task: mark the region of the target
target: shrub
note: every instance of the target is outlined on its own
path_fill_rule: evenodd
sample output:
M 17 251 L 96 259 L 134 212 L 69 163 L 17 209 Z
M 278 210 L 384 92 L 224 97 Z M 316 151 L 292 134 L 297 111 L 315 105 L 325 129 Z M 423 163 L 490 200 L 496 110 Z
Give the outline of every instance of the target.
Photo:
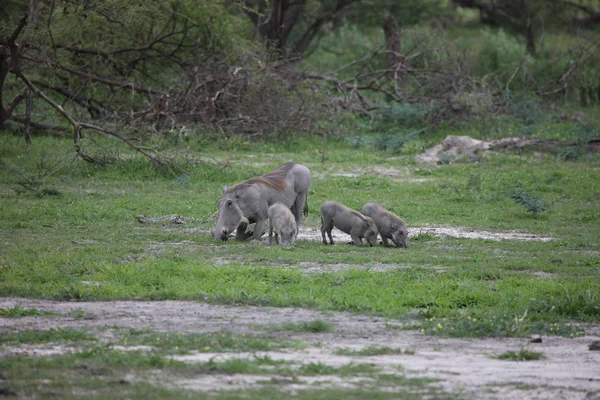
M 521 205 L 529 212 L 533 213 L 534 216 L 541 212 L 547 211 L 551 206 L 541 195 L 534 195 L 526 190 L 518 183 L 515 187 L 510 195 L 514 202 Z

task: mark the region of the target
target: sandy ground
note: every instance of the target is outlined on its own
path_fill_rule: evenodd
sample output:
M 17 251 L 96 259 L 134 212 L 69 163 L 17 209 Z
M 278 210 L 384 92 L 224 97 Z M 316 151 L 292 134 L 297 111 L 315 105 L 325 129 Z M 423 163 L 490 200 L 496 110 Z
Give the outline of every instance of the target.
M 423 226 L 419 227 L 409 227 L 409 232 L 408 241 L 410 242 L 411 236 L 415 236 L 421 234 L 432 234 L 436 236 L 446 236 L 458 238 L 479 239 L 484 239 L 498 241 L 505 240 L 541 241 L 545 242 L 553 240 L 553 237 L 535 235 L 527 232 L 511 231 L 480 231 L 470 228 L 451 226 Z M 301 226 L 298 239 L 303 240 L 318 241 L 322 241 L 322 236 L 319 228 L 303 227 Z M 344 243 L 352 241 L 351 237 L 334 227 L 332 234 L 334 242 Z
M 189 301 L 158 301 L 62 302 L 9 298 L 0 298 L 0 308 L 19 306 L 58 313 L 58 315 L 18 318 L 0 318 L 0 332 L 28 329 L 73 328 L 85 330 L 95 334 L 102 340 L 111 340 L 113 329 L 143 328 L 166 332 L 203 332 L 228 331 L 239 333 L 265 333 L 264 325 L 324 319 L 334 324 L 334 330 L 324 333 L 297 333 L 282 331 L 274 334 L 287 338 L 299 340 L 306 344 L 307 348 L 257 353 L 278 360 L 288 360 L 295 363 L 320 362 L 332 365 L 342 365 L 350 362 L 371 363 L 389 373 L 403 373 L 410 377 L 430 377 L 439 380 L 435 384 L 447 390 L 456 391 L 466 398 L 477 399 L 600 399 L 600 352 L 587 349 L 592 340 L 600 340 L 600 326 L 587 329 L 587 336 L 570 339 L 558 337 L 543 337 L 543 343 L 530 343 L 528 338 L 459 339 L 431 337 L 417 332 L 386 328 L 386 321 L 396 325 L 405 322 L 345 313 L 328 313 L 298 308 L 244 307 L 212 305 Z M 357 378 L 320 377 L 306 378 L 298 382 L 288 377 L 240 375 L 202 375 L 192 378 L 175 381 L 173 385 L 194 390 L 211 390 L 249 388 L 268 380 L 288 380 L 285 387 L 293 388 L 318 382 L 322 385 L 352 386 Z M 372 356 L 343 356 L 334 354 L 339 347 L 357 350 L 369 346 L 384 346 L 406 350 L 411 349 L 407 354 Z M 546 359 L 526 362 L 503 361 L 489 357 L 510 350 L 518 350 L 523 347 L 543 352 Z M 0 356 L 25 351 L 31 354 L 45 355 L 74 350 L 56 345 L 30 346 L 16 347 L 0 346 Z M 248 353 L 198 353 L 175 357 L 186 362 L 203 362 L 213 358 L 220 359 L 254 356 Z M 68 315 L 75 310 L 86 313 L 84 319 Z

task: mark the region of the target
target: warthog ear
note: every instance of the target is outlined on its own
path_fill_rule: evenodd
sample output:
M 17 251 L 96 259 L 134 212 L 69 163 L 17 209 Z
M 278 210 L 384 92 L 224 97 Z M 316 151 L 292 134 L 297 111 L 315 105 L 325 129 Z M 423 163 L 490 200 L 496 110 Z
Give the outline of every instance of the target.
M 226 194 L 225 193 L 228 189 L 228 185 L 223 185 L 222 192 L 222 194 Z

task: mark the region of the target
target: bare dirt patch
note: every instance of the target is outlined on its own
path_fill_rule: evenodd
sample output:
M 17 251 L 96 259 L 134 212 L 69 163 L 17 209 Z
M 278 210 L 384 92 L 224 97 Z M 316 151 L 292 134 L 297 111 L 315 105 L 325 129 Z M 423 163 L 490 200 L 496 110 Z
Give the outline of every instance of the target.
M 553 237 L 535 235 L 530 233 L 515 231 L 478 231 L 470 228 L 458 227 L 415 227 L 410 230 L 411 235 L 416 235 L 420 233 L 431 233 L 437 236 L 448 236 L 457 238 L 480 239 L 495 240 L 493 241 L 508 240 L 537 241 L 547 242 L 553 240 Z
M 431 181 L 433 178 L 424 178 L 414 177 L 408 168 L 399 168 L 384 166 L 374 166 L 370 167 L 364 167 L 345 170 L 338 169 L 334 170 L 330 169 L 322 172 L 313 172 L 312 174 L 314 178 L 320 179 L 326 176 L 343 177 L 353 178 L 369 174 L 383 176 L 394 182 L 410 182 L 421 183 Z
M 237 333 L 266 333 L 268 324 L 280 324 L 286 322 L 304 322 L 321 319 L 331 322 L 334 328 L 331 332 L 303 333 L 285 331 L 269 332 L 271 334 L 302 341 L 306 344 L 306 348 L 257 353 L 278 360 L 284 360 L 299 364 L 313 362 L 339 366 L 351 362 L 370 363 L 389 373 L 403 373 L 410 377 L 430 377 L 438 380 L 436 384 L 447 390 L 460 391 L 466 398 L 481 399 L 532 398 L 565 399 L 585 399 L 587 394 L 600 391 L 600 352 L 588 351 L 588 345 L 594 340 L 600 340 L 600 327 L 589 328 L 587 336 L 570 339 L 558 337 L 543 337 L 543 343 L 533 344 L 526 338 L 509 338 L 461 339 L 430 337 L 417 332 L 385 328 L 387 319 L 343 313 L 326 313 L 298 308 L 242 307 L 212 305 L 188 301 L 137 302 L 133 301 L 89 302 L 61 302 L 7 298 L 0 298 L 0 308 L 9 308 L 17 305 L 57 313 L 53 315 L 21 318 L 0 318 L 0 332 L 28 329 L 75 328 L 95 334 L 102 340 L 110 340 L 110 329 L 150 329 L 163 332 L 183 332 L 191 333 L 229 331 Z M 254 376 L 238 374 L 203 376 L 173 382 L 179 387 L 200 390 L 220 390 L 255 387 L 261 380 Z M 336 348 L 361 349 L 369 346 L 381 346 L 414 350 L 414 354 L 402 354 L 371 356 L 335 355 Z M 522 346 L 544 353 L 546 359 L 526 362 L 503 361 L 490 357 L 509 350 L 519 350 Z M 254 357 L 251 353 L 199 353 L 177 357 L 191 363 L 209 360 L 214 357 L 227 358 Z M 353 385 L 353 379 L 321 377 L 323 385 Z M 2 346 L 0 356 L 27 350 L 27 346 Z M 86 319 L 71 316 L 75 311 L 85 313 Z M 45 346 L 51 353 L 59 347 L 53 344 Z M 262 380 L 286 378 L 274 376 L 260 376 Z M 45 349 L 41 346 L 31 351 L 38 354 Z M 398 320 L 394 324 L 406 322 Z
M 458 238 L 479 239 L 485 239 L 498 241 L 503 240 L 543 241 L 544 242 L 553 240 L 552 237 L 534 235 L 530 233 L 514 231 L 479 231 L 471 228 L 444 226 L 435 227 L 429 226 L 423 227 L 409 227 L 409 241 L 411 236 L 417 235 L 421 233 L 429 233 L 438 236 L 446 236 Z M 301 240 L 305 240 L 322 241 L 321 233 L 319 228 L 301 227 L 298 237 Z M 352 241 L 350 235 L 344 233 L 336 229 L 332 231 L 334 242 L 344 243 Z

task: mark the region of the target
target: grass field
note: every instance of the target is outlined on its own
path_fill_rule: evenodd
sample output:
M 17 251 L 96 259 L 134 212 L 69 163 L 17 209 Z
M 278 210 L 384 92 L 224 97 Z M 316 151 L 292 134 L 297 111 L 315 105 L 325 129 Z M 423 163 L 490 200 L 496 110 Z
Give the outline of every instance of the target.
M 595 153 L 584 153 L 568 162 L 557 153 L 489 152 L 479 163 L 415 164 L 413 155 L 443 138 L 441 133 L 407 143 L 399 154 L 349 145 L 347 141 L 296 138 L 283 143 L 251 143 L 241 140 L 193 142 L 168 152 L 179 164 L 172 174 L 158 172 L 142 158 L 124 153 L 116 164 L 99 167 L 74 158 L 67 140 L 39 136 L 26 150 L 18 137 L 5 135 L 0 138 L 0 205 L 0 296 L 68 301 L 125 300 L 189 300 L 222 305 L 297 307 L 329 312 L 347 311 L 387 319 L 386 329 L 392 332 L 414 331 L 433 337 L 525 337 L 533 333 L 568 338 L 580 337 L 600 322 L 600 160 Z M 174 379 L 201 373 L 259 375 L 275 368 L 281 376 L 314 375 L 368 377 L 370 381 L 353 388 L 312 387 L 294 392 L 297 398 L 363 397 L 396 398 L 380 386 L 404 387 L 408 399 L 428 387 L 430 397 L 454 396 L 407 377 L 390 378 L 388 371 L 352 365 L 274 365 L 268 360 L 210 361 L 192 366 L 167 356 L 204 348 L 215 342 L 211 337 L 189 335 L 169 340 L 159 332 L 100 333 L 62 329 L 41 333 L 0 327 L 0 342 L 6 346 L 57 342 L 76 347 L 79 352 L 43 357 L 4 356 L 0 361 L 0 372 L 8 377 L 0 384 L 8 392 L 38 397 L 49 391 L 69 399 L 91 394 L 98 398 L 109 398 L 120 391 L 136 398 L 193 397 L 193 392 L 165 383 L 151 390 L 142 382 L 160 371 Z M 268 171 L 280 163 L 292 160 L 308 165 L 314 177 L 309 192 L 310 215 L 302 224 L 312 240 L 297 240 L 293 248 L 281 248 L 256 242 L 214 242 L 209 234 L 221 187 Z M 358 210 L 368 201 L 379 202 L 405 219 L 410 232 L 408 249 L 356 247 L 341 243 L 326 247 L 315 234 L 319 225 L 318 206 L 331 198 Z M 242 339 L 230 331 L 224 351 L 254 351 L 303 346 L 303 335 L 326 335 L 334 327 L 327 320 L 265 324 L 258 335 Z M 407 350 L 388 348 L 385 342 L 359 349 L 336 346 L 339 355 L 407 355 Z M 53 317 L 47 310 L 13 307 L 0 309 L 0 320 Z M 484 231 L 498 235 L 493 239 L 438 235 L 425 228 L 448 227 L 471 233 Z M 544 202 L 548 209 L 534 214 L 513 200 L 516 190 Z M 156 217 L 178 213 L 186 224 L 140 224 L 135 216 Z M 252 398 L 277 398 L 283 389 L 272 384 L 243 391 Z M 153 352 L 101 350 L 100 342 L 149 346 Z M 532 240 L 496 239 L 509 232 L 517 232 Z M 234 398 L 242 392 L 210 392 L 214 398 Z M 119 383 L 122 375 L 133 372 L 146 378 L 127 379 L 128 384 Z M 83 320 L 86 313 L 75 311 L 69 318 Z M 556 127 L 539 135 L 554 139 Z M 116 155 L 115 147 L 107 141 L 104 148 Z

